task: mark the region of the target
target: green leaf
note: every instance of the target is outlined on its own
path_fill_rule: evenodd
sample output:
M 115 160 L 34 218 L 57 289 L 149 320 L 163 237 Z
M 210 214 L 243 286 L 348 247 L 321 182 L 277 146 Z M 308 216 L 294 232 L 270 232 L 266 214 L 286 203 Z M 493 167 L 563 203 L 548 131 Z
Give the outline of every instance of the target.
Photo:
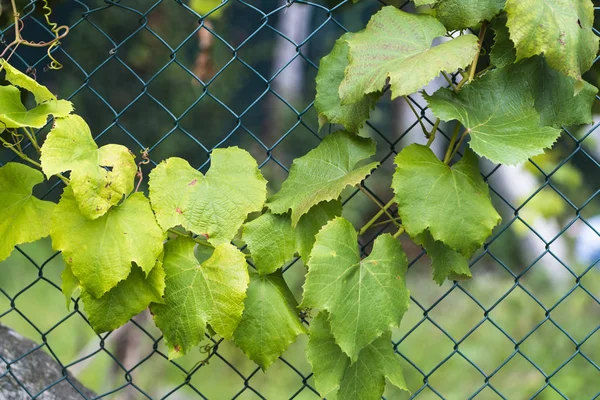
M 505 0 L 438 0 L 434 7 L 436 16 L 445 26 L 450 31 L 474 27 L 484 20 L 489 21 L 504 8 Z
M 277 215 L 267 212 L 256 219 L 244 225 L 242 239 L 248 246 L 258 273 L 263 275 L 272 273 L 285 264 L 293 259 L 295 248 L 295 236 L 288 215 Z
M 149 186 L 151 203 L 159 223 L 165 230 L 178 225 L 197 234 L 207 236 L 209 242 L 215 245 L 231 241 L 249 214 L 262 209 L 266 198 L 266 182 L 259 170 L 256 162 L 249 153 L 236 147 L 231 147 L 226 149 L 215 149 L 211 155 L 211 167 L 205 175 L 191 167 L 187 161 L 179 158 L 170 158 L 158 165 L 150 174 Z
M 346 400 L 379 400 L 384 392 L 386 378 L 395 386 L 408 392 L 398 358 L 395 354 L 392 345 L 390 332 L 385 333 L 367 346 L 359 353 L 357 361 L 352 364 L 350 360 L 336 343 L 331 332 L 326 312 L 322 312 L 312 321 L 307 349 L 307 357 L 313 369 L 317 389 L 323 398 L 339 388 L 338 398 Z
M 340 86 L 339 93 L 343 104 L 351 104 L 362 100 L 364 95 L 381 91 L 388 80 L 391 86 L 392 99 L 415 92 L 428 83 L 443 71 L 454 71 L 467 65 L 471 62 L 478 50 L 478 39 L 474 35 L 468 34 L 446 42 L 431 48 L 432 40 L 447 33 L 445 27 L 432 16 L 405 13 L 392 6 L 387 6 L 373 16 L 364 31 L 353 35 L 347 42 L 349 46 L 349 64 L 345 71 L 345 77 Z
M 395 162 L 397 166 L 392 185 L 398 204 L 398 211 L 407 233 L 413 238 L 428 229 L 434 240 L 442 242 L 467 257 L 471 256 L 483 243 L 501 219 L 491 203 L 489 191 L 479 172 L 477 158 L 473 152 L 467 149 L 462 159 L 451 167 L 441 162 L 428 147 L 416 144 L 404 148 L 397 156 Z
M 440 0 L 413 0 L 414 3 L 416 7 L 424 6 L 425 5 L 429 5 L 431 6 L 437 3 Z
M 343 131 L 339 131 L 325 137 L 319 145 L 304 156 L 298 158 L 293 161 L 288 178 L 284 182 L 280 191 L 270 198 L 268 205 L 270 209 L 275 214 L 287 213 L 291 208 L 292 226 L 296 226 L 301 216 L 305 214 L 315 205 L 323 201 L 334 200 L 338 198 L 345 187 L 359 183 L 379 164 L 375 162 L 356 167 L 359 163 L 375 154 L 375 143 L 370 139 L 365 138 Z
M 517 164 L 525 161 L 529 158 L 542 153 L 545 148 L 551 147 L 560 134 L 560 130 L 542 126 L 540 116 L 534 107 L 534 97 L 524 75 L 528 73 L 525 62 L 491 71 L 466 86 L 458 93 L 442 88 L 431 96 L 425 95 L 428 104 L 435 116 L 444 121 L 456 119 L 464 125 L 471 137 L 470 146 L 474 151 L 496 163 Z
M 104 215 L 111 207 L 116 205 L 127 195 L 133 191 L 134 181 L 137 169 L 133 154 L 124 146 L 109 144 L 99 149 L 93 139 L 89 128 L 85 121 L 78 115 L 71 115 L 65 118 L 57 119 L 53 128 L 49 133 L 41 149 L 41 162 L 44 173 L 49 177 L 53 175 L 67 171 L 71 171 L 71 184 L 75 198 L 83 215 L 91 219 L 95 219 Z
M 64 100 L 49 100 L 29 110 L 21 103 L 21 94 L 18 88 L 13 86 L 0 86 L 0 126 L 3 128 L 20 128 L 24 127 L 41 128 L 47 123 L 48 119 L 52 114 L 55 117 L 64 117 L 70 114 L 73 110 L 73 104 Z
M 247 356 L 265 370 L 295 341 L 298 335 L 306 332 L 298 316 L 297 303 L 283 278 L 281 272 L 264 276 L 251 272 L 244 312 L 241 321 L 234 334 L 234 343 L 242 349 Z
M 320 128 L 327 123 L 343 125 L 345 129 L 351 132 L 358 132 L 365 122 L 369 117 L 370 111 L 374 108 L 377 101 L 381 94 L 379 92 L 365 96 L 360 100 L 354 103 L 342 105 L 338 90 L 344 77 L 344 72 L 349 63 L 348 58 L 349 48 L 346 40 L 351 40 L 353 33 L 346 33 L 336 41 L 331 53 L 321 59 L 318 73 L 316 79 L 316 89 L 315 106 L 319 114 L 319 126 Z
M 134 265 L 129 276 L 100 298 L 96 298 L 83 289 L 81 295 L 86 314 L 92 327 L 97 334 L 117 329 L 126 323 L 132 318 L 147 308 L 151 302 L 158 303 L 162 301 L 162 297 L 165 287 L 165 273 L 160 259 L 147 277 L 142 269 Z
M 582 88 L 574 96 L 575 88 L 578 83 L 574 78 L 565 76 L 548 65 L 543 57 L 535 57 L 525 62 L 523 76 L 528 78 L 535 101 L 535 108 L 539 112 L 542 125 L 558 128 L 562 126 L 589 124 L 593 123 L 592 107 L 596 99 L 597 88 L 585 81 L 580 81 Z
M 510 37 L 515 44 L 516 49 L 517 61 L 537 55 L 544 54 L 551 68 L 555 69 L 581 82 L 583 73 L 590 69 L 598 52 L 599 40 L 592 30 L 594 18 L 594 10 L 593 3 L 588 0 L 507 0 L 505 9 L 507 13 L 507 23 L 510 33 Z
M 516 58 L 516 49 L 514 48 L 514 44 L 510 38 L 508 29 L 506 25 L 506 15 L 503 14 L 494 20 L 490 25 L 494 32 L 494 43 L 491 48 L 490 55 L 490 63 L 499 68 L 507 66 L 515 62 Z
M 44 181 L 43 175 L 38 171 L 25 165 L 16 163 L 8 163 L 0 168 L 0 262 L 9 257 L 16 245 L 32 242 L 47 236 L 50 232 L 50 219 L 55 206 L 53 202 L 38 200 L 32 193 L 33 187 Z
M 215 332 L 227 339 L 231 338 L 241 319 L 249 280 L 245 257 L 237 248 L 226 242 L 216 247 L 212 256 L 201 264 L 194 255 L 195 242 L 192 238 L 179 237 L 166 243 L 163 263 L 166 275 L 166 286 L 162 304 L 152 303 L 151 308 L 156 325 L 164 334 L 165 342 L 169 349 L 169 358 L 173 359 L 184 355 L 192 348 L 198 345 L 204 336 L 207 324 L 211 325 Z
M 71 266 L 65 262 L 65 267 L 61 275 L 61 283 L 62 281 L 61 289 L 65 297 L 66 303 L 66 308 L 70 310 L 71 299 L 75 292 L 80 289 L 80 285 L 79 281 L 75 275 L 73 274 Z
M 441 286 L 447 278 L 451 280 L 461 280 L 470 279 L 472 276 L 468 263 L 467 258 L 458 252 L 452 249 L 440 241 L 434 240 L 429 231 L 424 231 L 414 238 L 415 243 L 422 245 L 426 250 L 432 261 L 433 275 L 433 280 Z
M 351 223 L 341 216 L 329 222 L 318 234 L 308 264 L 309 270 L 304 287 L 304 299 L 301 306 L 329 310 L 333 334 L 339 346 L 354 362 L 363 348 L 392 327 L 398 326 L 409 304 L 409 294 L 405 282 L 405 275 L 407 268 L 407 259 L 399 242 L 388 234 L 381 235 L 375 240 L 371 254 L 361 261 L 357 240 L 357 234 Z
M 82 288 L 96 298 L 100 297 L 130 275 L 133 261 L 147 274 L 153 269 L 162 250 L 165 236 L 155 220 L 147 198 L 141 193 L 134 193 L 120 205 L 111 209 L 102 217 L 92 220 L 82 214 L 75 199 L 71 188 L 67 187 L 52 215 L 51 234 L 54 249 L 62 251 L 62 255 L 66 263 L 71 265 L 73 273 L 81 283 Z
M 338 200 L 334 200 L 320 203 L 314 206 L 305 214 L 301 217 L 295 229 L 295 234 L 296 250 L 305 263 L 307 263 L 314 244 L 316 235 L 325 224 L 334 218 L 342 215 L 342 203 Z
M 13 85 L 19 87 L 28 91 L 34 95 L 36 103 L 39 104 L 51 100 L 57 100 L 56 96 L 52 93 L 44 86 L 40 84 L 29 76 L 23 73 L 9 64 L 6 60 L 2 59 L 0 62 L 0 69 L 5 70 L 5 79 Z

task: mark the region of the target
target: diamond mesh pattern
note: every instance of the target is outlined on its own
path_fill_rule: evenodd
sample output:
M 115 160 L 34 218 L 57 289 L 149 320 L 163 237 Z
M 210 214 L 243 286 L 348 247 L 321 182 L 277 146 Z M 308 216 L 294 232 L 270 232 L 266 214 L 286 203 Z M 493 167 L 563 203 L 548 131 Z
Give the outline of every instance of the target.
M 201 16 L 180 0 L 68 0 L 54 6 L 53 19 L 70 26 L 71 33 L 53 53 L 65 66 L 61 72 L 48 72 L 45 68 L 49 61 L 44 51 L 19 48 L 12 57 L 12 64 L 31 73 L 61 97 L 73 100 L 78 112 L 89 122 L 99 144 L 118 142 L 138 151 L 148 147 L 153 165 L 169 156 L 183 156 L 199 169 L 206 170 L 212 148 L 234 145 L 244 147 L 254 155 L 275 190 L 285 177 L 292 160 L 314 147 L 327 131 L 319 132 L 312 101 L 318 62 L 344 30 L 359 30 L 384 1 L 366 0 L 353 5 L 351 1 L 255 0 L 227 0 L 217 9 L 223 17 Z M 448 282 L 438 288 L 431 280 L 426 253 L 406 240 L 402 242 L 411 259 L 407 282 L 413 294 L 411 308 L 392 340 L 412 392 L 411 396 L 388 389 L 386 398 L 450 399 L 567 398 L 600 398 L 600 278 L 596 266 L 600 253 L 581 261 L 571 245 L 585 237 L 600 249 L 600 237 L 592 218 L 598 211 L 600 141 L 598 124 L 579 130 L 565 130 L 558 145 L 547 155 L 518 168 L 481 163 L 496 206 L 503 213 L 503 222 L 472 262 L 473 279 L 467 282 Z M 169 362 L 161 336 L 145 312 L 115 332 L 95 336 L 75 300 L 73 311 L 66 311 L 60 288 L 61 258 L 44 242 L 20 247 L 0 267 L 0 320 L 36 341 L 40 345 L 13 359 L 0 358 L 0 380 L 12 378 L 20 385 L 24 398 L 43 398 L 56 384 L 71 380 L 68 371 L 96 391 L 98 398 L 249 398 L 319 399 L 303 350 L 306 340 L 301 338 L 265 374 L 229 343 L 208 338 L 202 352 Z M 403 103 L 382 101 L 363 131 L 378 142 L 379 169 L 363 183 L 364 191 L 354 190 L 343 194 L 348 209 L 361 211 L 347 216 L 359 226 L 377 210 L 371 200 L 384 204 L 391 198 L 389 182 L 394 156 L 409 141 L 423 141 L 420 122 L 430 129 L 434 119 L 419 94 L 410 98 L 417 116 Z M 64 375 L 37 391 L 26 386 L 10 368 L 40 349 L 50 354 L 63 369 Z M 24 37 L 40 42 L 53 37 L 34 1 L 23 5 Z M 284 267 L 286 280 L 298 296 L 305 268 L 299 259 Z M 63 184 L 54 180 L 39 190 L 42 197 L 57 200 Z M 441 123 L 436 144 L 447 146 L 448 127 Z M 363 253 L 368 252 L 376 234 L 370 232 L 360 242 Z M 12 26 L 5 25 L 0 37 L 4 44 L 12 41 Z M 0 165 L 13 160 L 12 152 L 0 150 Z M 414 6 L 409 1 L 396 1 L 392 4 L 408 10 Z M 589 80 L 598 85 L 600 71 L 592 69 Z M 380 223 L 377 234 L 392 228 Z M 48 127 L 36 133 L 42 139 Z

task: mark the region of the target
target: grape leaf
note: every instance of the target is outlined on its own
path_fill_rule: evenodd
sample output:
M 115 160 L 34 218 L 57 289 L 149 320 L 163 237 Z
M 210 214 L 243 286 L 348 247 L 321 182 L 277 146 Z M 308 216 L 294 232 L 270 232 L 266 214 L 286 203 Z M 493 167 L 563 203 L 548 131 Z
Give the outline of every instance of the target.
M 20 128 L 24 127 L 41 128 L 47 123 L 49 116 L 60 117 L 64 117 L 70 114 L 73 110 L 73 104 L 64 100 L 49 100 L 44 102 L 29 110 L 25 107 L 21 101 L 21 94 L 19 88 L 12 86 L 0 86 L 0 126 L 5 129 L 8 128 Z
M 92 327 L 97 334 L 117 329 L 126 323 L 132 318 L 147 308 L 151 302 L 161 303 L 165 285 L 165 274 L 162 264 L 159 259 L 156 265 L 150 272 L 147 277 L 142 269 L 135 265 L 132 267 L 130 275 L 101 297 L 96 298 L 83 289 L 81 295 L 86 314 Z
M 220 335 L 227 339 L 231 338 L 241 319 L 249 280 L 245 257 L 237 248 L 228 243 L 219 244 L 210 258 L 203 263 L 199 263 L 194 253 L 195 242 L 192 238 L 181 237 L 166 242 L 164 256 L 164 267 L 166 275 L 166 286 L 162 304 L 154 303 L 150 307 L 156 324 L 164 334 L 165 342 L 169 349 L 169 358 L 173 359 L 184 355 L 202 340 L 208 323 Z
M 501 218 L 492 205 L 488 187 L 480 175 L 477 157 L 471 150 L 467 149 L 462 159 L 451 167 L 441 162 L 428 147 L 416 144 L 404 148 L 397 156 L 395 162 L 397 166 L 392 185 L 398 204 L 398 211 L 406 232 L 413 238 L 428 229 L 434 240 L 442 242 L 467 257 L 471 256 L 482 244 L 499 222 Z
M 307 263 L 315 241 L 315 236 L 326 223 L 336 217 L 342 216 L 342 206 L 340 200 L 335 200 L 320 203 L 314 206 L 305 214 L 301 217 L 295 229 L 295 234 L 296 250 L 305 263 Z
M 8 163 L 0 168 L 0 262 L 9 257 L 16 245 L 32 242 L 47 236 L 50 232 L 50 219 L 55 206 L 53 202 L 38 200 L 32 193 L 33 187 L 44 181 L 43 175 L 38 171 L 25 165 L 17 163 Z
M 504 8 L 505 0 L 438 0 L 434 7 L 436 16 L 445 26 L 449 31 L 474 27 L 484 20 L 489 21 Z
M 56 96 L 45 87 L 29 76 L 23 73 L 9 64 L 6 60 L 2 59 L 0 61 L 0 69 L 5 70 L 5 79 L 13 85 L 19 87 L 28 91 L 34 95 L 36 103 L 39 104 L 51 100 L 57 100 Z
M 408 392 L 399 361 L 394 352 L 391 341 L 391 333 L 387 332 L 362 349 L 359 354 L 356 362 L 352 364 L 350 359 L 336 343 L 331 332 L 326 312 L 321 312 L 311 323 L 310 335 L 307 347 L 307 357 L 312 367 L 314 373 L 316 386 L 322 398 L 339 388 L 336 397 L 346 400 L 379 400 L 385 391 L 385 377 L 395 386 Z
M 489 72 L 465 87 L 458 94 L 444 88 L 437 91 L 431 96 L 425 95 L 428 104 L 435 116 L 444 121 L 457 119 L 464 125 L 471 137 L 470 146 L 474 151 L 496 163 L 517 164 L 525 161 L 529 158 L 542 153 L 545 148 L 551 147 L 560 134 L 560 129 L 542 126 L 540 116 L 534 107 L 534 98 L 523 74 L 528 71 L 523 70 L 525 64 L 521 63 Z
M 65 190 L 53 213 L 50 233 L 54 249 L 62 251 L 62 255 L 66 263 L 71 265 L 72 271 L 86 291 L 96 298 L 100 297 L 130 275 L 133 261 L 147 274 L 154 268 L 157 258 L 162 251 L 165 236 L 156 222 L 148 201 L 142 193 L 134 193 L 117 207 L 113 207 L 102 217 L 92 220 L 82 214 L 74 197 L 72 189 L 68 186 Z
M 418 7 L 426 5 L 432 5 L 436 4 L 438 0 L 413 0 L 414 3 L 416 7 Z
M 491 48 L 490 55 L 490 63 L 497 67 L 505 67 L 515 62 L 516 58 L 516 49 L 514 48 L 514 44 L 510 38 L 508 28 L 506 25 L 506 15 L 504 14 L 494 19 L 490 26 L 494 32 L 494 43 Z
M 370 139 L 365 138 L 343 131 L 339 131 L 325 137 L 317 147 L 305 155 L 293 161 L 288 178 L 284 182 L 280 191 L 273 196 L 268 202 L 268 206 L 273 213 L 278 214 L 286 213 L 291 208 L 292 226 L 296 226 L 301 216 L 305 214 L 315 205 L 323 201 L 336 200 L 346 186 L 359 184 L 379 163 L 375 162 L 357 167 L 357 164 L 375 154 L 375 143 Z
M 41 158 L 42 168 L 47 177 L 66 171 L 71 171 L 71 184 L 75 198 L 83 215 L 91 219 L 95 219 L 104 215 L 111 207 L 116 205 L 127 195 L 133 191 L 134 179 L 137 169 L 133 154 L 124 146 L 111 144 L 98 148 L 85 121 L 79 115 L 71 115 L 65 118 L 57 119 L 41 149 Z
M 295 248 L 295 235 L 288 215 L 277 215 L 267 212 L 256 219 L 244 225 L 242 239 L 247 244 L 253 259 L 257 272 L 262 275 L 272 273 L 289 261 L 293 259 Z
M 297 303 L 284 280 L 281 272 L 265 276 L 261 276 L 254 272 L 250 272 L 250 283 L 248 287 L 243 316 L 233 336 L 235 344 L 242 349 L 247 356 L 265 370 L 295 341 L 298 335 L 306 332 L 298 316 Z
M 478 51 L 477 38 L 469 33 L 431 48 L 432 40 L 447 33 L 445 27 L 433 17 L 426 15 L 404 13 L 391 5 L 383 8 L 371 18 L 365 30 L 352 36 L 347 42 L 349 46 L 349 64 L 345 71 L 345 77 L 338 88 L 342 104 L 351 104 L 362 100 L 364 95 L 381 91 L 388 80 L 391 86 L 392 99 L 413 93 L 428 83 L 443 71 L 454 71 L 469 64 Z
M 507 24 L 511 37 L 516 49 L 517 61 L 537 55 L 543 54 L 551 67 L 578 81 L 582 81 L 582 74 L 591 68 L 599 47 L 599 40 L 592 30 L 594 18 L 594 10 L 593 3 L 588 0 L 507 0 L 505 8 L 507 15 Z
M 65 267 L 61 275 L 61 289 L 65 297 L 66 303 L 66 308 L 70 310 L 71 299 L 76 291 L 80 290 L 80 284 L 78 279 L 73 273 L 70 265 L 65 263 Z
M 414 238 L 415 243 L 422 245 L 426 250 L 432 261 L 433 275 L 433 280 L 441 286 L 447 278 L 453 280 L 459 280 L 470 279 L 472 276 L 467 259 L 463 255 L 441 242 L 434 240 L 429 231 L 424 231 Z
M 207 236 L 209 242 L 215 245 L 228 242 L 233 238 L 248 215 L 262 209 L 266 198 L 266 182 L 259 170 L 256 162 L 248 152 L 236 147 L 232 147 L 225 149 L 215 149 L 211 155 L 211 167 L 205 175 L 191 167 L 187 161 L 179 158 L 170 158 L 158 165 L 150 174 L 149 188 L 151 202 L 159 224 L 165 229 L 180 225 L 195 233 Z
M 329 310 L 333 334 L 339 346 L 354 362 L 362 349 L 390 328 L 398 325 L 409 304 L 409 294 L 405 282 L 405 275 L 407 268 L 407 259 L 399 242 L 388 234 L 381 235 L 375 240 L 371 254 L 361 261 L 357 241 L 357 234 L 351 223 L 342 217 L 336 217 L 318 232 L 308 263 L 309 270 L 304 287 L 303 307 Z
M 339 87 L 344 77 L 344 72 L 349 63 L 348 58 L 349 48 L 346 41 L 352 37 L 353 33 L 346 33 L 337 40 L 331 52 L 326 56 L 321 59 L 318 73 L 316 79 L 316 89 L 315 106 L 318 112 L 319 126 L 320 128 L 327 123 L 343 125 L 345 129 L 351 132 L 358 132 L 365 122 L 369 117 L 370 111 L 374 108 L 377 101 L 381 94 L 379 92 L 367 95 L 357 102 L 350 104 L 342 104 L 339 94 Z

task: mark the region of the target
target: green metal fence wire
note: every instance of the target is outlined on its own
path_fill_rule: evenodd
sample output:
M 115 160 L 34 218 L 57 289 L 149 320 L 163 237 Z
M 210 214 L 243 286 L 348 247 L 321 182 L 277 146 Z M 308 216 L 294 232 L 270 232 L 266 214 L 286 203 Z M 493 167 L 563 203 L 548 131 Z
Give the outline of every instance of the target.
M 240 37 L 227 36 L 211 23 L 212 15 L 200 16 L 183 0 L 111 1 L 66 0 L 54 6 L 56 19 L 65 14 L 72 33 L 53 51 L 69 71 L 69 83 L 59 85 L 63 71 L 46 73 L 48 57 L 42 52 L 18 49 L 12 59 L 13 64 L 32 74 L 91 115 L 102 109 L 104 125 L 96 125 L 97 141 L 118 141 L 138 150 L 149 148 L 153 164 L 170 155 L 169 149 L 195 159 L 198 169 L 206 169 L 212 148 L 237 144 L 250 148 L 266 173 L 282 177 L 288 170 L 295 146 L 308 151 L 325 133 L 318 131 L 313 104 L 289 98 L 291 92 L 279 93 L 277 81 L 299 61 L 305 68 L 304 92 L 311 93 L 318 62 L 345 28 L 342 19 L 354 23 L 353 30 L 360 29 L 369 13 L 386 3 L 382 1 L 366 0 L 353 6 L 350 1 L 277 1 L 225 0 L 220 6 L 225 23 L 234 12 L 241 24 L 251 19 L 254 25 Z M 484 177 L 489 182 L 496 205 L 503 211 L 504 221 L 472 261 L 473 281 L 447 283 L 440 288 L 431 285 L 413 289 L 411 311 L 392 340 L 412 391 L 410 398 L 503 398 L 600 398 L 600 341 L 599 280 L 587 279 L 597 273 L 598 254 L 581 269 L 566 261 L 554 246 L 576 225 L 589 231 L 596 240 L 600 236 L 589 219 L 598 208 L 595 187 L 600 166 L 592 135 L 599 139 L 597 124 L 583 132 L 565 130 L 552 162 L 530 161 L 525 172 L 536 179 L 529 194 L 515 198 L 507 196 L 498 175 L 510 168 L 488 165 Z M 113 373 L 120 376 L 118 382 L 101 381 L 95 388 L 98 398 L 319 398 L 308 366 L 295 354 L 285 353 L 265 378 L 259 368 L 244 361 L 223 342 L 206 337 L 211 345 L 205 354 L 194 354 L 194 362 L 169 361 L 159 332 L 142 318 L 130 321 L 126 336 L 114 332 L 96 336 L 91 347 L 73 340 L 68 357 L 60 353 L 51 339 L 56 332 L 77 332 L 66 327 L 88 324 L 77 300 L 73 309 L 48 323 L 39 323 L 50 299 L 36 299 L 34 307 L 19 301 L 42 285 L 51 289 L 61 306 L 60 281 L 52 265 L 61 263 L 59 254 L 41 252 L 23 245 L 0 268 L 0 322 L 19 320 L 39 346 L 9 360 L 0 355 L 0 379 L 12 379 L 20 385 L 22 398 L 43 398 L 57 384 L 71 379 L 67 373 L 102 355 Z M 405 138 L 419 136 L 419 121 L 433 127 L 432 117 L 420 96 L 410 98 L 420 116 L 396 125 L 373 119 L 365 129 L 378 141 L 378 160 L 387 171 Z M 37 392 L 28 387 L 10 368 L 40 349 L 50 354 L 63 369 L 63 376 Z M 189 61 L 190 51 L 202 30 L 224 58 L 208 76 L 198 77 Z M 565 210 L 553 235 L 536 232 L 536 224 L 527 214 L 528 207 L 551 198 Z M 187 104 L 174 106 L 151 89 L 155 84 L 163 91 L 176 90 L 158 82 L 174 68 L 186 75 L 193 98 Z M 299 40 L 283 33 L 277 21 L 290 9 L 302 7 L 312 9 L 311 31 Z M 24 34 L 31 40 L 47 40 L 52 34 L 40 13 L 36 0 L 23 5 Z M 208 118 L 225 115 L 231 123 L 215 137 L 208 138 L 201 127 L 186 125 L 186 119 L 210 103 Z M 177 27 L 177 39 L 169 38 L 151 22 L 155 15 L 174 12 L 196 21 L 192 29 Z M 253 58 L 253 52 L 269 52 L 277 39 L 293 47 L 292 55 L 273 70 Z M 19 287 L 7 289 L 9 278 L 1 268 L 10 269 L 12 264 L 36 268 L 34 276 Z M 577 186 L 586 195 L 573 196 L 560 177 L 576 163 L 588 171 Z M 224 91 L 232 69 L 254 82 L 249 101 L 242 106 L 238 99 L 249 86 Z M 277 108 L 280 114 L 292 115 L 289 124 L 280 124 L 267 135 L 261 127 L 261 117 Z M 384 205 L 391 194 L 378 184 L 377 171 L 362 186 Z M 527 258 L 513 254 L 524 235 L 539 243 L 541 250 Z M 115 36 L 97 17 L 133 20 L 130 29 Z M 94 36 L 103 42 L 105 51 L 91 61 L 82 41 Z M 549 259 L 563 271 L 559 283 L 538 271 Z M 129 337 L 136 337 L 141 351 L 132 363 L 123 361 Z M 149 362 L 175 369 L 176 380 L 143 369 Z M 427 261 L 422 249 L 413 249 L 409 274 Z M 167 54 L 148 71 L 131 61 L 143 58 L 161 59 L 154 51 Z M 137 43 L 134 59 L 124 56 L 129 46 L 142 37 L 155 46 L 147 50 Z M 235 393 L 223 385 L 214 390 L 216 376 L 228 370 Z M 364 206 L 363 194 L 358 189 L 345 195 L 345 204 Z M 284 267 L 285 277 L 305 271 L 299 259 Z M 62 183 L 52 181 L 42 196 L 55 199 Z M 151 393 L 142 372 L 163 389 L 159 395 Z M 11 41 L 12 27 L 7 24 L 0 35 L 3 45 Z M 285 375 L 285 388 L 273 395 L 264 388 L 280 384 Z M 376 234 L 359 243 L 366 254 Z M 9 152 L 0 153 L 0 165 L 13 160 Z M 110 87 L 119 93 L 107 95 L 105 80 L 117 82 Z M 562 285 L 565 289 L 555 297 L 543 295 Z M 386 392 L 387 399 L 409 397 L 397 392 Z M 438 136 L 448 139 L 447 127 L 440 125 Z M 405 9 L 414 7 L 409 1 L 393 3 Z M 137 117 L 133 125 L 126 122 L 130 113 Z M 387 115 L 398 110 L 385 103 Z M 221 369 L 202 372 L 218 362 Z M 579 316 L 565 322 L 564 313 Z M 322 32 L 338 32 L 323 40 Z M 126 347 L 115 347 L 116 336 Z M 481 346 L 472 351 L 476 336 Z M 560 374 L 574 367 L 565 379 Z M 82 98 L 93 107 L 77 103 Z M 133 112 L 142 103 L 146 109 Z M 155 122 L 165 117 L 169 124 Z M 538 274 L 534 285 L 529 277 Z M 87 396 L 73 385 L 83 399 Z M 390 228 L 381 224 L 380 233 Z M 363 13 L 350 10 L 360 6 Z M 577 296 L 580 302 L 568 303 Z

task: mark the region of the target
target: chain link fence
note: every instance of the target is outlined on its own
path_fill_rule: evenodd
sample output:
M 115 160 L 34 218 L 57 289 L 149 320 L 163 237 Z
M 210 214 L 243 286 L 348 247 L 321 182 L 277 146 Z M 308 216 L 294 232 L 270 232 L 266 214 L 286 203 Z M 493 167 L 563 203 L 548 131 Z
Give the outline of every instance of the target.
M 312 101 L 318 63 L 345 30 L 359 31 L 384 1 L 364 0 L 354 5 L 350 0 L 226 0 L 204 18 L 195 11 L 194 2 L 175 0 L 68 0 L 52 2 L 52 21 L 70 26 L 70 33 L 52 53 L 65 66 L 59 71 L 48 71 L 49 60 L 44 50 L 19 47 L 10 62 L 76 105 L 76 111 L 88 121 L 99 144 L 120 143 L 137 152 L 148 148 L 154 165 L 169 156 L 182 156 L 202 171 L 207 169 L 212 148 L 237 145 L 248 150 L 258 161 L 274 192 L 278 189 L 293 159 L 315 147 L 328 130 L 319 131 Z M 600 270 L 595 266 L 600 258 L 600 203 L 600 130 L 597 125 L 564 131 L 557 145 L 548 153 L 518 167 L 496 166 L 482 160 L 481 167 L 503 222 L 471 261 L 473 280 L 447 283 L 439 287 L 433 282 L 426 254 L 407 240 L 402 242 L 411 261 L 407 281 L 412 294 L 410 309 L 392 340 L 412 395 L 388 388 L 387 399 L 472 399 L 584 399 L 600 397 Z M 78 301 L 67 310 L 60 288 L 61 259 L 47 240 L 19 247 L 8 260 L 0 264 L 0 322 L 39 343 L 28 351 L 9 357 L 0 350 L 0 380 L 16 382 L 19 392 L 13 398 L 51 398 L 54 386 L 69 383 L 83 399 L 91 395 L 73 382 L 72 375 L 96 393 L 94 398 L 127 399 L 160 398 L 257 399 L 319 399 L 304 352 L 306 337 L 299 338 L 268 371 L 263 372 L 230 343 L 208 337 L 197 352 L 170 362 L 161 335 L 145 312 L 115 332 L 96 336 L 89 326 Z M 403 103 L 382 100 L 361 134 L 377 140 L 380 166 L 362 185 L 384 205 L 391 197 L 390 183 L 394 156 L 409 141 L 425 142 L 419 122 L 430 128 L 434 119 L 420 95 L 410 96 L 419 118 Z M 59 365 L 63 373 L 34 388 L 14 368 L 37 352 L 47 352 Z M 36 1 L 22 2 L 23 37 L 33 41 L 50 40 L 53 36 Z M 377 211 L 364 193 L 351 189 L 344 193 L 345 215 L 359 227 Z M 299 259 L 284 267 L 286 281 L 299 299 L 305 267 Z M 9 4 L 2 3 L 0 39 L 4 45 L 13 39 Z M 56 201 L 62 190 L 62 182 L 53 180 L 37 188 L 39 196 Z M 434 150 L 443 154 L 449 138 L 448 127 L 441 123 Z M 598 62 L 586 79 L 600 86 Z M 368 252 L 377 231 L 360 242 L 363 252 Z M 13 160 L 11 152 L 1 149 L 0 165 Z M 410 1 L 391 2 L 408 11 L 415 10 Z M 425 89 L 429 92 L 445 84 L 437 79 Z M 48 126 L 37 133 L 42 141 Z M 391 229 L 382 223 L 379 234 Z M 600 114 L 598 101 L 594 117 Z

